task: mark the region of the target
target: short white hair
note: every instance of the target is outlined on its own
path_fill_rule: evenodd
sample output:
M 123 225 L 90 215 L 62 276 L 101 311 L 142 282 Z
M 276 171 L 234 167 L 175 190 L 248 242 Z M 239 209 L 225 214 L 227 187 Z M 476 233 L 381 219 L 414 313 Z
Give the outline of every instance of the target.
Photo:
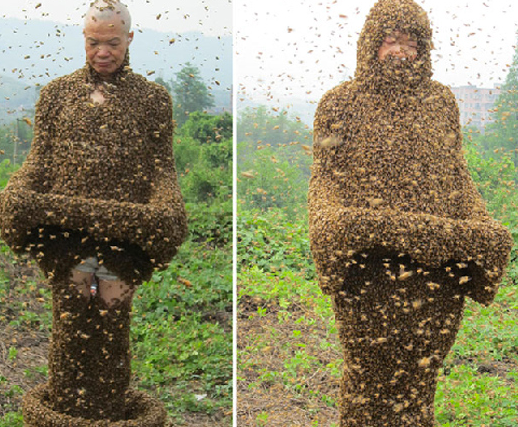
M 118 0 L 95 0 L 90 5 L 85 17 L 85 26 L 91 20 L 105 20 L 112 19 L 114 15 L 118 15 L 122 22 L 125 32 L 129 33 L 131 29 L 131 17 L 127 6 Z

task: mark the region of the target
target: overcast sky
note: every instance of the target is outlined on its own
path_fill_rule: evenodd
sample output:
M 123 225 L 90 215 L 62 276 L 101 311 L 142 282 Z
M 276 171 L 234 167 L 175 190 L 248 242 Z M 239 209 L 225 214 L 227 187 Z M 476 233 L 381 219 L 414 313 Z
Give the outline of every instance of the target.
M 126 0 L 132 14 L 135 28 L 149 28 L 166 32 L 202 31 L 207 35 L 228 35 L 235 31 L 234 81 L 241 98 L 251 98 L 262 102 L 267 100 L 280 106 L 288 105 L 295 99 L 315 102 L 328 90 L 354 73 L 356 56 L 356 42 L 368 12 L 376 0 L 233 0 Z M 518 2 L 510 0 L 417 0 L 427 11 L 434 27 L 434 41 L 436 49 L 433 54 L 435 79 L 450 85 L 472 84 L 483 87 L 490 87 L 506 78 L 507 64 L 512 63 L 517 28 Z M 89 4 L 89 0 L 24 0 L 3 2 L 0 15 L 25 19 L 45 19 L 82 26 L 82 17 Z M 233 8 L 235 17 L 232 26 Z
M 367 14 L 375 0 L 235 0 L 235 79 L 239 99 L 248 98 L 285 107 L 295 99 L 313 102 L 321 97 L 323 93 L 354 73 L 356 62 L 356 43 Z M 416 0 L 428 13 L 434 29 L 434 42 L 436 49 L 433 54 L 435 79 L 450 85 L 464 85 L 469 83 L 482 87 L 493 87 L 494 83 L 504 80 L 508 64 L 512 62 L 517 28 L 518 2 L 507 0 Z
M 232 0 L 125 0 L 123 1 L 129 8 L 135 28 L 151 28 L 159 31 L 181 33 L 188 31 L 200 31 L 209 36 L 215 36 L 230 35 L 232 26 Z M 3 1 L 0 10 L 0 16 L 11 17 L 22 19 L 44 19 L 74 25 L 82 25 L 83 16 L 91 1 L 79 0 L 15 0 L 11 1 Z

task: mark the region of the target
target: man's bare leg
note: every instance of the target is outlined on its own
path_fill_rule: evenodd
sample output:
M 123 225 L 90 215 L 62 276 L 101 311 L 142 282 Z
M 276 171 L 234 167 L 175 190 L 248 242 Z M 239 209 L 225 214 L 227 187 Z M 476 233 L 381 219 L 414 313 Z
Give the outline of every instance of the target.
M 122 302 L 127 300 L 131 301 L 135 288 L 128 285 L 123 281 L 119 280 L 99 280 L 99 295 L 103 300 L 109 307 L 113 306 L 116 302 Z
M 92 283 L 93 277 L 93 273 L 88 273 L 80 271 L 76 269 L 72 269 L 72 277 L 71 279 L 74 284 L 76 284 L 78 292 L 82 294 L 85 298 L 90 299 L 90 288 Z

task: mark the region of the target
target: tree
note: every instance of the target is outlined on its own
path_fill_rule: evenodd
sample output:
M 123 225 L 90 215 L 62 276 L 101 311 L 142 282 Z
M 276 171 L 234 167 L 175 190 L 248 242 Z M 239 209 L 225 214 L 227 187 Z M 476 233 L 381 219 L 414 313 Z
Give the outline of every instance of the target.
M 285 160 L 277 160 L 277 151 L 272 146 L 255 152 L 255 156 L 246 158 L 238 164 L 238 175 L 237 179 L 238 201 L 241 208 L 247 210 L 255 209 L 266 210 L 270 208 L 280 208 L 292 213 L 299 212 L 306 209 L 306 203 L 308 183 L 308 178 L 299 164 Z M 237 148 L 239 152 L 245 147 L 246 142 L 239 142 Z M 304 163 L 306 155 L 301 152 L 300 159 L 300 164 Z
M 195 112 L 189 118 L 175 136 L 175 145 L 174 149 L 177 169 L 183 194 L 186 201 L 196 203 L 220 203 L 231 199 L 232 191 L 232 116 L 227 114 L 220 116 L 212 116 L 205 113 Z
M 291 162 L 298 162 L 305 146 L 307 150 L 312 143 L 312 135 L 309 126 L 305 125 L 298 117 L 293 117 L 285 110 L 278 111 L 272 109 L 274 113 L 268 110 L 266 106 L 262 105 L 253 109 L 247 108 L 239 114 L 237 128 L 237 142 L 247 142 L 242 145 L 238 151 L 238 165 L 248 158 L 253 158 L 257 150 L 266 149 L 270 147 L 274 149 L 279 160 L 287 160 Z M 309 166 L 306 173 L 309 177 Z
M 32 123 L 33 118 L 25 117 L 23 119 L 17 118 L 1 127 L 0 128 L 0 160 L 6 158 L 10 159 L 13 164 L 22 164 L 30 148 L 31 142 L 33 136 Z
M 179 126 L 183 125 L 187 120 L 190 113 L 197 111 L 201 111 L 214 106 L 214 101 L 206 85 L 201 78 L 199 69 L 188 62 L 179 72 L 175 74 L 175 79 L 170 82 L 170 86 L 172 90 L 174 106 L 174 118 Z
M 238 178 L 237 176 L 238 200 L 243 209 L 250 209 L 257 208 L 263 210 L 271 208 L 281 208 L 293 213 L 298 212 L 305 209 L 310 170 L 311 132 L 309 128 L 297 118 L 291 118 L 286 110 L 270 112 L 264 105 L 254 109 L 246 109 L 240 114 L 237 127 L 238 144 L 237 148 Z
M 188 119 L 175 135 L 174 150 L 180 185 L 188 213 L 191 233 L 194 239 L 219 244 L 225 244 L 232 240 L 232 213 L 233 209 L 232 196 L 232 155 L 233 151 L 232 136 L 232 116 L 228 114 L 216 116 L 201 112 L 195 112 L 190 114 Z
M 501 154 L 497 157 L 505 156 L 509 153 L 513 161 L 515 170 L 518 170 L 518 46 L 517 46 L 511 66 L 505 82 L 501 87 L 501 91 L 494 110 L 494 122 L 486 128 L 486 145 L 496 154 Z M 518 173 L 514 178 L 518 183 Z
M 232 139 L 232 135 L 233 131 L 232 126 L 232 116 L 227 113 L 217 116 L 209 115 L 209 114 L 198 111 L 190 114 L 189 118 L 182 128 L 182 134 L 188 135 L 202 143 L 218 142 L 223 139 Z

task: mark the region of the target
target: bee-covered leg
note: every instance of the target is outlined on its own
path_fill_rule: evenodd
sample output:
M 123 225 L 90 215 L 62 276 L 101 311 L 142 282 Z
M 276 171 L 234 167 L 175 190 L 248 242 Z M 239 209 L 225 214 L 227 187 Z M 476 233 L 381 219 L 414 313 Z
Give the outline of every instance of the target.
M 69 280 L 64 283 L 54 283 L 53 288 L 53 320 L 52 343 L 49 354 L 49 396 L 54 410 L 76 417 L 98 420 L 105 419 L 116 421 L 125 417 L 125 393 L 128 388 L 130 379 L 130 359 L 129 338 L 131 298 L 109 305 L 104 302 L 99 296 L 93 297 L 85 295 L 75 282 Z
M 91 340 L 92 349 L 91 356 L 86 362 L 86 368 L 93 373 L 87 380 L 88 400 L 91 413 L 90 418 L 107 419 L 115 421 L 125 418 L 126 408 L 126 393 L 129 386 L 131 373 L 130 336 L 130 322 L 131 298 L 108 305 L 101 297 L 93 298 L 92 321 L 95 326 Z
M 86 378 L 93 374 L 88 370 L 87 362 L 91 354 L 91 341 L 94 330 L 94 326 L 91 315 L 92 309 L 89 296 L 85 296 L 81 289 L 82 284 L 74 282 L 71 277 L 62 281 L 53 281 L 52 286 L 53 312 L 53 321 L 51 343 L 49 350 L 49 382 L 48 386 L 50 402 L 54 410 L 74 416 L 81 416 L 85 410 L 86 405 Z
M 24 427 L 60 427 L 81 426 L 85 427 L 106 426 L 127 426 L 164 427 L 166 423 L 166 410 L 161 402 L 144 393 L 129 388 L 130 378 L 130 348 L 129 341 L 131 298 L 127 298 L 109 305 L 100 297 L 100 293 L 87 299 L 81 289 L 69 278 L 65 281 L 53 280 L 53 322 L 52 341 L 49 352 L 49 381 L 33 389 L 25 395 L 23 405 Z
M 95 278 L 93 273 L 84 272 L 79 270 L 74 269 L 72 272 L 72 279 L 71 277 L 72 282 L 76 284 L 77 289 L 79 293 L 83 295 L 87 302 L 91 294 L 92 284 L 95 284 Z
M 131 301 L 135 290 L 134 286 L 126 284 L 124 281 L 118 280 L 99 280 L 99 295 L 100 297 L 108 307 L 116 306 L 118 304 L 125 301 Z
M 406 260 L 396 259 L 368 259 L 354 267 L 344 285 L 343 292 L 335 296 L 333 300 L 341 340 L 344 350 L 344 370 L 341 386 L 340 427 L 403 427 L 407 426 L 434 427 L 434 400 L 438 371 L 453 344 L 462 319 L 464 299 L 457 282 L 442 269 L 426 271 Z

